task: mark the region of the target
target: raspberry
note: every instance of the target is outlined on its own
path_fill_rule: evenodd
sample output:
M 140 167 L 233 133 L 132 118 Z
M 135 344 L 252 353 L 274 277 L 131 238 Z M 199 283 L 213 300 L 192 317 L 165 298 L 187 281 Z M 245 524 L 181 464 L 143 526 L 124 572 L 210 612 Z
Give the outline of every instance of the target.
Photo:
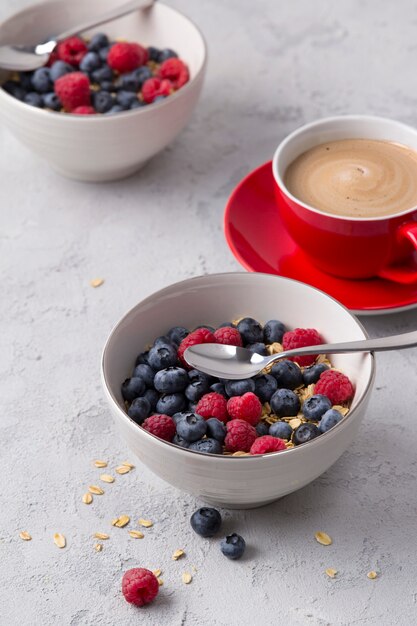
M 242 347 L 243 345 L 241 336 L 239 332 L 236 328 L 227 327 L 223 327 L 218 329 L 214 332 L 214 336 L 217 343 L 222 344 Z
M 318 345 L 324 342 L 317 330 L 313 329 L 296 328 L 292 331 L 284 332 L 282 344 L 284 351 L 294 349 L 301 347 Z M 296 362 L 301 366 L 307 366 L 313 364 L 317 356 L 318 355 L 307 355 L 305 356 L 288 357 L 288 359 Z
M 203 395 L 197 404 L 195 411 L 198 414 L 207 419 L 214 417 L 225 423 L 228 419 L 227 402 L 223 395 L 215 392 L 210 392 L 210 393 Z
M 235 419 L 228 422 L 226 426 L 227 432 L 225 440 L 225 446 L 227 451 L 232 452 L 237 452 L 239 451 L 248 452 L 257 437 L 257 433 L 254 427 L 244 420 L 239 419 Z
M 344 403 L 352 398 L 354 393 L 353 385 L 347 376 L 344 374 L 335 370 L 326 370 L 321 374 L 319 379 L 314 388 L 314 394 L 321 394 L 327 396 L 332 405 Z
M 169 96 L 173 89 L 172 82 L 167 79 L 161 80 L 157 77 L 153 77 L 146 80 L 142 87 L 142 96 L 145 102 L 149 104 L 153 102 L 157 96 Z
M 144 568 L 134 568 L 125 572 L 122 579 L 122 592 L 127 602 L 131 603 L 137 606 L 143 606 L 152 602 L 157 595 L 159 590 L 159 585 L 158 580 L 154 574 L 149 570 Z
M 186 337 L 182 341 L 179 346 L 178 351 L 178 358 L 186 368 L 190 368 L 183 357 L 185 350 L 189 347 L 200 344 L 209 343 L 215 343 L 215 338 L 213 334 L 208 329 L 204 328 L 199 328 L 192 332 Z
M 73 72 L 62 76 L 55 81 L 54 88 L 56 94 L 66 110 L 71 111 L 78 107 L 90 105 L 90 84 L 86 75 L 81 72 Z
M 189 71 L 187 65 L 181 60 L 177 58 L 169 58 L 162 63 L 159 69 L 158 75 L 162 78 L 168 78 L 172 83 L 175 89 L 178 89 L 188 82 L 189 78 Z
M 250 454 L 252 455 L 263 454 L 273 452 L 277 452 L 286 449 L 285 442 L 281 439 L 270 435 L 266 435 L 260 437 L 255 440 L 250 449 Z
M 176 425 L 174 421 L 170 416 L 162 414 L 154 414 L 143 421 L 142 427 L 150 433 L 157 436 L 162 439 L 166 441 L 171 442 L 175 434 L 176 430 Z
M 84 115 L 94 114 L 96 113 L 95 109 L 91 106 L 87 106 L 83 105 L 85 106 L 79 106 L 72 110 L 71 113 L 75 114 Z
M 59 59 L 65 62 L 77 67 L 82 59 L 88 51 L 86 43 L 80 38 L 75 36 L 76 37 L 71 37 L 59 43 L 58 43 L 56 51 Z
M 252 392 L 248 392 L 240 396 L 231 397 L 227 402 L 227 410 L 232 420 L 233 419 L 238 419 L 243 420 L 254 426 L 258 423 L 262 413 L 262 405 L 258 397 Z
M 120 73 L 125 73 L 130 72 L 146 63 L 148 59 L 148 54 L 147 50 L 138 44 L 125 42 L 118 42 L 111 47 L 107 57 L 107 62 L 110 67 Z

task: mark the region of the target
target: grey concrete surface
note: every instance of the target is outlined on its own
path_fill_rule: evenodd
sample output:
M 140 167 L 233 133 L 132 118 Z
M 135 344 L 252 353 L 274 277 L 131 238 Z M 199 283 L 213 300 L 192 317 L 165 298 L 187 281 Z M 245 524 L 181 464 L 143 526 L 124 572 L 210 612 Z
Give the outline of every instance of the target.
M 174 281 L 202 273 L 239 270 L 222 237 L 222 215 L 226 199 L 243 174 L 270 158 L 278 141 L 298 125 L 324 115 L 354 112 L 379 113 L 417 125 L 417 5 L 411 0 L 397 2 L 362 0 L 297 0 L 293 2 L 234 0 L 171 0 L 200 24 L 209 43 L 210 59 L 205 91 L 192 122 L 178 140 L 139 174 L 123 182 L 89 186 L 60 178 L 0 127 L 1 214 L 0 299 L 1 495 L 0 518 L 0 622 L 1 626 L 225 625 L 409 625 L 417 624 L 417 561 L 416 556 L 417 460 L 416 350 L 379 354 L 376 387 L 359 439 L 327 473 L 305 488 L 268 507 L 252 511 L 224 511 L 226 531 L 234 529 L 245 537 L 249 548 L 242 562 L 229 562 L 220 554 L 217 541 L 198 539 L 189 528 L 188 517 L 199 503 L 158 480 L 134 459 L 116 433 L 99 384 L 99 354 L 110 328 L 130 306 L 154 291 Z M 163 570 L 164 585 L 152 607 L 138 610 L 124 602 L 119 587 L 124 570 L 139 565 Z M 94 458 L 108 459 L 111 474 L 118 462 L 129 459 L 137 469 L 117 479 L 90 507 L 80 501 L 87 485 L 97 483 L 100 471 L 91 466 Z M 362 319 L 372 336 L 411 330 L 417 326 L 417 312 Z M 154 520 L 144 539 L 130 540 L 126 530 L 112 529 L 109 520 L 122 513 Z M 101 554 L 93 551 L 93 532 L 111 532 Z M 334 538 L 333 546 L 323 548 L 313 538 L 316 530 L 324 530 Z M 21 0 L 2 0 L 0 19 L 25 2 Z M 51 539 L 56 531 L 66 535 L 68 546 L 60 551 Z M 181 573 L 197 568 L 191 585 L 181 583 Z M 177 562 L 170 560 L 173 550 L 182 547 L 187 557 Z M 330 566 L 340 571 L 333 581 L 323 573 Z M 94 290 L 88 282 L 98 276 L 106 282 Z M 19 540 L 20 530 L 31 532 L 32 542 Z M 377 580 L 367 580 L 368 570 L 379 572 Z

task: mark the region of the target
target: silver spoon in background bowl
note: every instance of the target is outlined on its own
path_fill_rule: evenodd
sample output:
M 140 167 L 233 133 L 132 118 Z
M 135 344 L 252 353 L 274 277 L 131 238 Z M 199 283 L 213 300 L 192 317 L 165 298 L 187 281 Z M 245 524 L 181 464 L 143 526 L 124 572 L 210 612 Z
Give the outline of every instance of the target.
M 8 45 L 0 46 L 0 68 L 11 71 L 27 71 L 34 70 L 45 65 L 58 42 L 67 38 L 108 22 L 128 14 L 136 10 L 148 8 L 153 5 L 155 0 L 131 0 L 103 14 L 99 17 L 93 18 L 60 34 L 56 35 L 46 42 L 35 45 Z
M 236 380 L 250 378 L 261 372 L 265 367 L 275 362 L 289 357 L 318 354 L 333 354 L 355 352 L 384 351 L 399 349 L 410 348 L 417 345 L 417 331 L 407 333 L 378 338 L 331 344 L 324 344 L 313 346 L 308 346 L 281 352 L 273 355 L 265 356 L 252 352 L 245 348 L 213 343 L 195 345 L 186 349 L 184 353 L 184 358 L 190 366 L 210 375 L 220 378 Z

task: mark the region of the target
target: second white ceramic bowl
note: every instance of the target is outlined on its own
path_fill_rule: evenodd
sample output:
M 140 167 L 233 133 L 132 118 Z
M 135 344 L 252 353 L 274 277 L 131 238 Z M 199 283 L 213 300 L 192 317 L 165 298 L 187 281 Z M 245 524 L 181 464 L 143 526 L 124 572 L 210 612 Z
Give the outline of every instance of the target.
M 326 342 L 335 342 L 364 339 L 366 334 L 357 319 L 339 303 L 322 292 L 308 285 L 281 277 L 263 274 L 232 273 L 198 277 L 175 284 L 152 295 L 130 310 L 113 329 L 104 348 L 102 363 L 102 380 L 106 397 L 120 433 L 134 453 L 157 475 L 172 485 L 216 505 L 232 508 L 252 508 L 271 502 L 308 484 L 329 468 L 350 445 L 356 436 L 370 397 L 375 372 L 374 357 L 370 353 L 338 355 L 332 357 L 333 365 L 350 377 L 355 386 L 355 394 L 350 413 L 331 430 L 308 443 L 286 451 L 264 455 L 240 458 L 196 453 L 160 440 L 137 425 L 126 415 L 120 390 L 121 382 L 131 374 L 137 354 L 156 337 L 165 334 L 170 327 L 179 324 L 191 329 L 201 324 L 217 325 L 244 316 L 251 316 L 263 323 L 271 319 L 279 319 L 290 329 L 297 327 L 313 327 L 319 330 Z

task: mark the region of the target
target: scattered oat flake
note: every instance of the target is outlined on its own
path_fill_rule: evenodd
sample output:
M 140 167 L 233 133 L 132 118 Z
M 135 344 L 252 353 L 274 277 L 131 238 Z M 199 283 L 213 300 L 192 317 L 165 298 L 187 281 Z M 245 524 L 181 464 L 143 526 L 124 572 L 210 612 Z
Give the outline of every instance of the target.
M 66 545 L 66 540 L 65 536 L 60 533 L 55 533 L 53 538 L 55 545 L 59 548 L 64 548 Z
M 95 460 L 94 463 L 95 467 L 99 468 L 103 468 L 107 467 L 108 463 L 106 461 L 102 460 Z
M 21 531 L 19 534 L 19 536 L 22 540 L 27 541 L 33 540 L 30 534 L 26 531 Z
M 159 577 L 157 577 L 157 579 L 159 586 L 162 586 L 164 583 L 163 579 Z
M 119 528 L 122 528 L 126 526 L 130 521 L 130 517 L 126 515 L 123 515 L 118 518 L 115 519 L 111 522 L 113 526 L 115 526 Z
M 125 466 L 132 470 L 133 469 L 135 468 L 135 465 L 134 465 L 129 462 L 122 462 L 121 465 L 124 466 Z
M 189 584 L 192 580 L 192 576 L 190 573 L 186 572 L 185 571 L 182 575 L 182 580 L 184 584 Z
M 378 575 L 376 571 L 370 571 L 369 573 L 368 571 L 367 577 L 370 579 L 376 579 Z
M 82 499 L 83 503 L 87 504 L 87 505 L 92 503 L 93 502 L 93 498 L 90 492 L 86 492 L 82 497 Z
M 336 569 L 331 568 L 327 568 L 325 571 L 328 577 L 333 578 L 335 577 L 338 572 Z
M 122 466 L 118 466 L 115 471 L 119 474 L 122 475 L 130 472 L 131 470 L 128 466 L 120 465 Z
M 95 551 L 100 552 L 103 550 L 103 544 L 97 543 L 94 547 Z
M 98 486 L 92 485 L 88 488 L 90 492 L 91 493 L 95 495 L 102 495 L 104 494 L 104 490 L 100 487 Z
M 332 544 L 332 540 L 330 536 L 326 533 L 321 531 L 319 531 L 315 533 L 315 539 L 321 544 L 327 546 Z
M 172 556 L 172 559 L 176 561 L 180 558 L 185 555 L 185 552 L 181 549 L 176 549 Z
M 137 530 L 131 530 L 127 532 L 129 533 L 129 534 L 132 538 L 139 539 L 144 538 L 144 534 L 141 532 Z
M 112 476 L 108 474 L 101 474 L 100 476 L 100 480 L 107 483 L 113 483 L 115 480 L 116 479 Z
M 157 577 L 159 577 L 161 575 L 162 571 L 161 569 L 155 569 L 157 570 L 153 570 L 153 574 Z
M 99 532 L 97 532 L 92 536 L 95 538 L 101 540 L 107 540 L 111 537 L 108 534 Z
M 153 526 L 153 522 L 152 521 L 141 518 L 140 518 L 138 522 L 142 527 L 148 528 Z
M 104 279 L 100 278 L 95 278 L 90 281 L 90 285 L 94 288 L 96 288 L 100 286 L 104 283 Z

